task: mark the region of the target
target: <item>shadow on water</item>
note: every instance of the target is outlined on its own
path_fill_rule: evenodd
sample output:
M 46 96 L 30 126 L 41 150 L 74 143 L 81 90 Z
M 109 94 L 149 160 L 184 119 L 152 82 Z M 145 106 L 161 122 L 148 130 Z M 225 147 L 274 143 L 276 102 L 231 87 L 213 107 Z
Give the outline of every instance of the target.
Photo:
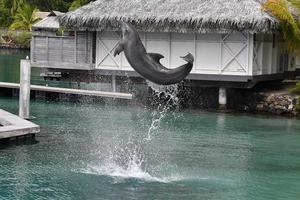
M 39 142 L 34 136 L 28 135 L 30 136 L 16 138 L 12 138 L 0 139 L 0 151 L 3 150 L 7 149 L 14 148 L 17 146 L 28 146 L 38 144 Z

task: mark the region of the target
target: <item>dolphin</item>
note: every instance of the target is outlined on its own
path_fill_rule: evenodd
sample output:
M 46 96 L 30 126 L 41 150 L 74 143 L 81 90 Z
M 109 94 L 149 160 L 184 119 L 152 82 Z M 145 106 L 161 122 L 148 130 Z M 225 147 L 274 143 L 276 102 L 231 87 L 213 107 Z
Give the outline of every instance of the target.
M 192 70 L 194 59 L 193 55 L 189 53 L 185 56 L 181 58 L 187 62 L 187 63 L 174 69 L 169 69 L 165 67 L 160 63 L 160 59 L 164 58 L 164 56 L 160 54 L 156 53 L 147 53 L 145 48 L 137 32 L 133 26 L 126 22 L 120 21 L 122 33 L 122 39 L 116 47 L 114 52 L 114 56 L 119 55 L 123 51 L 129 63 L 137 73 L 138 73 L 143 77 L 157 84 L 164 85 L 168 85 L 175 84 L 183 80 L 190 72 Z

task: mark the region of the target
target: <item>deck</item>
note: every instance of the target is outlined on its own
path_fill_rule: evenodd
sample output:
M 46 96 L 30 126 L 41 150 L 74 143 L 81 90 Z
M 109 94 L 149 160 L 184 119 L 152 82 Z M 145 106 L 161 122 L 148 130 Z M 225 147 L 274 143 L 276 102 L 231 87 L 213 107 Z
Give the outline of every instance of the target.
M 40 131 L 40 126 L 33 123 L 29 121 L 23 119 L 15 115 L 1 109 L 0 110 L 0 139 L 16 137 L 22 136 L 39 133 Z
M 101 91 L 85 90 L 66 88 L 50 87 L 46 86 L 34 85 L 30 85 L 30 89 L 33 90 L 37 91 L 52 92 L 59 93 L 72 94 L 83 95 L 92 96 L 105 97 L 110 98 L 129 99 L 129 100 L 133 98 L 133 95 L 129 93 L 109 92 Z M 7 88 L 19 89 L 20 88 L 20 84 L 16 83 L 0 82 L 0 87 Z

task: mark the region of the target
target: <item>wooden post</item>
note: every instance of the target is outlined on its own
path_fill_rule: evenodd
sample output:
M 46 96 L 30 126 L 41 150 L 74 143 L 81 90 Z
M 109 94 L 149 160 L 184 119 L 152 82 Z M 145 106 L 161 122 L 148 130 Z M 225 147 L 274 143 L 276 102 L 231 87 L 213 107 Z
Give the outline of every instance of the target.
M 112 75 L 112 88 L 113 92 L 116 92 L 116 76 L 114 75 Z
M 74 46 L 74 60 L 76 64 L 77 62 L 77 31 L 75 31 L 75 38 L 74 43 L 75 41 Z
M 227 99 L 226 88 L 220 87 L 219 90 L 219 108 L 222 109 L 226 109 Z
M 27 58 L 26 60 L 21 60 L 20 65 L 20 81 L 19 100 L 19 116 L 24 119 L 29 119 L 30 117 L 30 111 L 29 107 L 30 101 L 30 85 L 31 69 L 30 62 Z

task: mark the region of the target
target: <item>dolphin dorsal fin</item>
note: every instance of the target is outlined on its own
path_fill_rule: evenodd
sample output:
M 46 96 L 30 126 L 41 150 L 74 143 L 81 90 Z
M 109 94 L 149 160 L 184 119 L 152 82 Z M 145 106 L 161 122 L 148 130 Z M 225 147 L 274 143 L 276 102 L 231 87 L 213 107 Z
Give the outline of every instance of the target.
M 156 53 L 148 53 L 148 54 L 154 61 L 159 63 L 160 59 L 164 58 L 164 56 L 160 54 Z

